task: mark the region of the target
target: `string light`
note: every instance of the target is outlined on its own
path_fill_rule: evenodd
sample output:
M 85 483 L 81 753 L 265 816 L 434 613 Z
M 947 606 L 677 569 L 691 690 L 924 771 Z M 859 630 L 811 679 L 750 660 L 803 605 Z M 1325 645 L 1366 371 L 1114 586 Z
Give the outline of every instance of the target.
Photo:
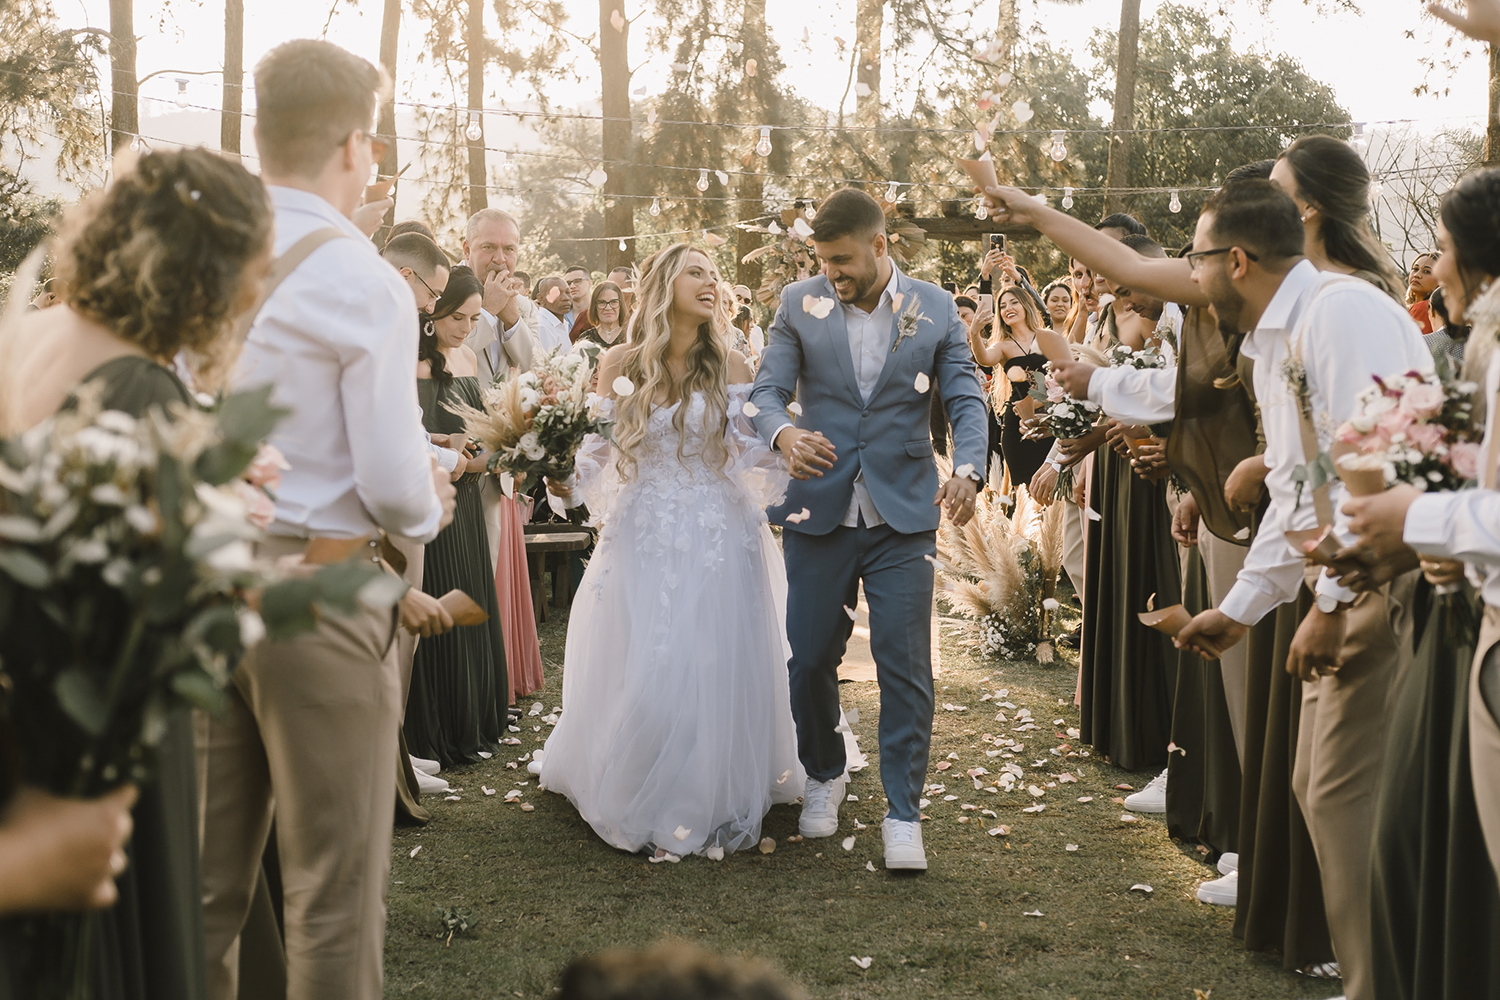
M 178 90 L 175 99 L 176 106 L 180 108 L 186 108 L 189 102 L 187 90 L 189 81 L 186 77 L 177 77 L 176 80 Z
M 661 213 L 660 199 L 657 197 L 653 197 L 649 210 L 649 214 L 653 217 L 658 217 Z
M 1182 206 L 1178 190 L 1172 190 L 1170 194 L 1169 209 L 1172 213 L 1180 213 Z
M 988 218 L 989 214 L 988 209 L 982 199 L 977 202 L 977 206 L 974 215 L 977 220 L 984 220 Z
M 1064 196 L 1062 199 L 1061 204 L 1064 209 L 1070 209 L 1074 206 L 1073 191 L 1073 187 L 1064 187 Z
M 1353 125 L 1353 133 L 1349 141 L 1349 145 L 1357 152 L 1363 155 L 1368 145 L 1368 139 L 1366 133 L 1366 123 L 1362 122 L 1355 122 Z
M 1068 153 L 1065 141 L 1065 130 L 1053 130 L 1051 133 L 1051 146 L 1050 153 L 1051 159 L 1057 162 L 1063 162 L 1067 157 Z
M 470 111 L 467 125 L 464 131 L 466 139 L 471 142 L 478 142 L 482 140 L 483 136 L 482 124 L 478 112 Z
M 700 169 L 695 186 L 698 191 L 702 192 L 706 192 L 710 185 L 708 169 Z
M 762 157 L 766 157 L 770 156 L 773 150 L 771 139 L 771 128 L 763 125 L 760 129 L 760 137 L 755 149 L 756 153 Z
M 618 243 L 618 249 L 621 251 L 627 251 L 628 247 L 625 239 L 621 238 Z
M 1372 204 L 1376 202 L 1380 197 L 1383 191 L 1383 182 L 1379 175 L 1374 175 L 1369 188 L 1369 197 Z
M 898 195 L 898 183 L 892 180 L 888 185 L 885 196 L 886 201 L 892 203 L 896 202 Z

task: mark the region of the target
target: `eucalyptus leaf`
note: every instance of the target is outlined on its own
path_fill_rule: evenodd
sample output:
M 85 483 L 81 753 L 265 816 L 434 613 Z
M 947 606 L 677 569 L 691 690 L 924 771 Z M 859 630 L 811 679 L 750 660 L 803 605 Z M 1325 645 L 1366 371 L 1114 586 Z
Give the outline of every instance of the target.
M 260 613 L 266 626 L 268 638 L 275 640 L 284 640 L 313 629 L 317 625 L 316 602 L 319 596 L 319 586 L 310 578 L 294 578 L 270 585 L 262 593 Z
M 266 439 L 289 410 L 273 406 L 270 402 L 273 386 L 268 385 L 256 389 L 238 393 L 225 397 L 218 411 L 218 421 L 220 430 L 226 440 L 236 442 L 250 448 L 252 458 L 260 443 Z
M 198 457 L 195 470 L 203 481 L 215 486 L 226 484 L 239 477 L 253 461 L 258 451 L 257 446 L 227 440 L 208 448 Z
M 359 598 L 361 589 L 374 578 L 385 574 L 374 563 L 357 558 L 321 567 L 313 578 L 319 590 L 318 602 L 346 614 L 353 614 L 359 610 Z
M 227 603 L 207 608 L 192 619 L 185 630 L 185 637 L 201 641 L 218 652 L 231 652 L 239 648 L 240 628 L 235 608 Z
M 0 536 L 21 543 L 35 543 L 43 540 L 43 526 L 33 519 L 21 516 L 8 515 L 0 517 Z
M 387 573 L 382 573 L 368 581 L 358 592 L 359 602 L 369 609 L 377 611 L 388 609 L 401 600 L 411 587 L 405 580 Z
M 25 550 L 10 548 L 0 548 L 0 570 L 22 585 L 37 590 L 46 588 L 52 580 L 52 572 L 45 562 Z
M 60 672 L 54 683 L 54 690 L 60 705 L 71 719 L 92 736 L 101 736 L 107 728 L 109 709 L 107 699 L 96 683 L 81 668 L 73 667 Z
M 178 673 L 173 676 L 170 683 L 173 691 L 195 707 L 214 713 L 221 712 L 227 701 L 227 697 L 211 678 L 200 672 L 188 671 Z

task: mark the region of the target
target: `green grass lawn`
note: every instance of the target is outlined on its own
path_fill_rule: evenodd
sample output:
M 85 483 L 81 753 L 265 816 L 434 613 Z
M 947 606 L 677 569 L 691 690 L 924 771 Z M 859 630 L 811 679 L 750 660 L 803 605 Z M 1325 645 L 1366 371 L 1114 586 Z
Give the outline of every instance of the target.
M 794 843 L 796 808 L 776 807 L 763 823 L 777 850 L 657 865 L 605 846 L 560 796 L 539 792 L 533 777 L 506 764 L 541 745 L 551 728 L 532 717 L 523 721 L 520 745 L 484 763 L 446 775 L 461 792 L 460 802 L 426 799 L 434 819 L 426 828 L 397 830 L 393 849 L 386 956 L 386 996 L 434 998 L 547 997 L 570 957 L 611 946 L 642 947 L 669 937 L 771 961 L 816 998 L 910 997 L 1165 998 L 1195 1000 L 1195 989 L 1214 998 L 1328 998 L 1338 987 L 1282 972 L 1275 957 L 1244 952 L 1230 935 L 1234 911 L 1197 903 L 1195 885 L 1217 873 L 1169 839 L 1159 818 L 1122 823 L 1119 782 L 1140 786 L 1150 775 L 1128 774 L 1091 757 L 1053 755 L 1077 722 L 1072 658 L 1054 664 L 978 662 L 945 629 L 930 782 L 947 786 L 925 809 L 928 874 L 897 876 L 884 872 L 878 825 L 885 809 L 875 760 L 878 693 L 874 684 L 843 684 L 844 705 L 860 710 L 856 730 L 872 764 L 853 778 L 837 838 Z M 548 684 L 541 700 L 549 711 L 559 704 L 566 615 L 557 615 L 542 628 Z M 976 792 L 966 770 L 985 766 L 993 783 L 1006 761 L 1025 767 L 1025 777 L 1012 792 Z M 451 907 L 473 913 L 474 928 L 445 944 L 440 915 Z M 987 757 L 989 733 L 1024 744 L 1016 757 Z M 996 701 L 979 699 L 1004 687 L 1015 707 L 998 723 Z M 1014 714 L 1030 709 L 1039 729 L 1016 734 Z M 502 800 L 515 787 L 534 811 Z M 851 955 L 874 959 L 866 972 L 850 961 Z M 841 837 L 857 834 L 852 851 L 842 850 Z M 1055 783 L 1065 771 L 1079 777 L 1076 783 Z M 1046 805 L 1041 813 L 1021 812 L 1036 801 Z M 1033 783 L 1046 793 L 1037 800 L 1026 789 Z

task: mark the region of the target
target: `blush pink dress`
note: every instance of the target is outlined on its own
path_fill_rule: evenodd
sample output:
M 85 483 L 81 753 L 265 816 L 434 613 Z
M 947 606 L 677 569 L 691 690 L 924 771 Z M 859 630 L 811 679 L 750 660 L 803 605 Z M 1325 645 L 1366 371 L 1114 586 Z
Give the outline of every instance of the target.
M 544 682 L 542 663 L 533 607 L 525 546 L 524 525 L 529 519 L 532 500 L 523 496 L 517 499 L 501 498 L 497 503 L 500 529 L 495 587 L 504 640 L 506 662 L 509 667 L 509 704 L 542 688 Z

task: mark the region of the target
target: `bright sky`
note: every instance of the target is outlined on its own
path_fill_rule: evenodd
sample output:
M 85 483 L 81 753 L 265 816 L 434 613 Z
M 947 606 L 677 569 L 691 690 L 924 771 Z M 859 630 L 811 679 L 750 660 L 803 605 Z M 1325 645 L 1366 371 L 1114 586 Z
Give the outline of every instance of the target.
M 1468 59 L 1448 83 L 1454 95 L 1445 99 L 1416 98 L 1410 91 L 1423 80 L 1420 57 L 1439 52 L 1449 30 L 1415 15 L 1416 3 L 1402 3 L 1408 10 L 1394 13 L 1395 0 L 1359 0 L 1368 10 L 1362 15 L 1316 12 L 1317 0 L 1270 0 L 1264 17 L 1256 0 L 1222 0 L 1230 16 L 1218 19 L 1234 36 L 1235 45 L 1291 54 L 1314 76 L 1330 82 L 1355 120 L 1420 119 L 1457 125 L 1466 120 L 1481 126 L 1486 107 L 1485 59 L 1479 53 Z M 855 0 L 768 0 L 768 21 L 781 46 L 787 79 L 801 94 L 827 105 L 843 93 L 848 65 L 836 56 L 834 35 L 852 39 Z M 246 5 L 246 67 L 281 40 L 319 35 L 329 21 L 328 38 L 372 59 L 377 55 L 381 0 L 254 0 Z M 141 76 L 163 69 L 186 71 L 219 69 L 222 50 L 222 6 L 205 0 L 135 0 Z M 1080 62 L 1087 62 L 1086 41 L 1095 28 L 1118 26 L 1118 0 L 1085 0 L 1071 7 L 1040 0 L 1020 0 L 1022 31 L 1041 29 L 1053 43 L 1076 49 Z M 161 102 L 142 101 L 143 132 L 151 133 L 150 115 L 176 113 L 174 77 L 169 73 L 147 82 L 141 94 Z M 108 0 L 55 0 L 64 22 L 108 26 Z M 587 62 L 580 60 L 584 81 L 549 95 L 554 103 L 577 104 L 598 100 Z M 639 69 L 635 83 L 654 95 L 672 82 L 666 55 Z M 597 30 L 598 0 L 563 0 L 580 35 Z M 419 57 L 420 25 L 409 14 L 403 26 L 402 70 L 409 73 Z M 191 77 L 190 103 L 216 107 L 220 98 L 217 76 Z M 996 0 L 981 0 L 973 16 L 977 31 L 994 29 Z M 644 59 L 644 23 L 631 28 L 637 63 Z M 1162 0 L 1144 0 L 1142 17 L 1150 18 Z M 426 100 L 431 86 L 399 96 Z M 213 125 L 201 141 L 216 142 L 217 127 Z M 648 0 L 630 0 L 628 9 L 643 9 Z M 531 95 L 519 93 L 515 103 L 524 104 Z M 1415 30 L 1415 39 L 1405 39 L 1405 30 Z

